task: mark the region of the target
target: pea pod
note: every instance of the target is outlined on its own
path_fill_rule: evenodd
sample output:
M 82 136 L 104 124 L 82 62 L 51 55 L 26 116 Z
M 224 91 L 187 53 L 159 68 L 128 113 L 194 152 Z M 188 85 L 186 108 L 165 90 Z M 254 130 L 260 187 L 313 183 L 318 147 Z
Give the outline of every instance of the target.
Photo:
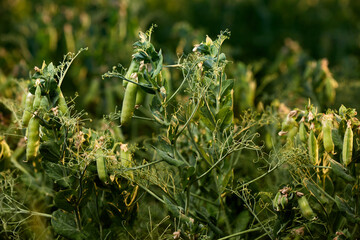
M 323 121 L 322 132 L 323 130 L 323 142 L 325 151 L 331 153 L 329 152 L 334 152 L 334 144 L 332 138 L 332 132 L 331 123 L 331 119 L 327 118 Z
M 347 123 L 347 128 L 344 135 L 343 146 L 342 152 L 342 156 L 343 164 L 346 166 L 348 166 L 352 160 L 353 142 L 353 132 L 351 126 L 351 122 L 350 119 Z
M 304 116 L 300 123 L 299 128 L 299 136 L 300 140 L 304 143 L 306 143 L 307 135 L 306 129 L 304 121 L 305 121 L 304 118 Z
M 107 183 L 108 179 L 108 176 L 106 166 L 106 159 L 104 158 L 104 154 L 102 150 L 100 148 L 96 153 L 96 161 L 98 176 L 100 180 L 104 183 Z
M 35 96 L 33 104 L 33 110 L 36 111 L 37 111 L 40 106 L 41 98 L 41 89 L 40 84 L 38 84 L 35 91 Z
M 135 108 L 139 108 L 144 102 L 146 95 L 145 91 L 140 88 L 137 91 L 136 97 Z
M 316 165 L 318 162 L 319 153 L 318 150 L 318 145 L 313 128 L 311 128 L 309 137 L 308 142 L 308 147 L 310 159 L 310 162 L 314 165 Z
M 135 109 L 136 96 L 137 90 L 137 85 L 129 82 L 127 85 L 126 89 L 122 106 L 121 117 L 121 125 L 127 125 L 130 121 L 133 115 L 133 113 Z
M 139 63 L 134 59 L 133 59 L 129 67 L 129 68 L 126 73 L 125 76 L 126 80 L 127 78 L 128 80 L 133 73 L 138 71 L 139 69 Z M 123 82 L 123 86 L 126 87 L 127 87 L 128 81 L 124 80 Z
M 274 198 L 272 202 L 273 208 L 275 211 L 280 211 L 280 201 L 281 197 L 282 197 L 280 192 L 277 192 L 277 193 Z
M 32 160 L 32 161 L 37 157 L 37 153 L 40 145 L 39 124 L 39 119 L 35 116 L 33 116 L 30 120 L 28 125 L 27 138 L 26 155 L 26 159 L 27 161 Z
M 316 216 L 311 207 L 306 197 L 305 196 L 301 196 L 303 197 L 298 198 L 298 204 L 301 212 L 304 217 L 309 220 L 313 219 Z
M 295 126 L 291 128 L 287 135 L 289 139 L 293 140 L 293 139 L 296 135 L 298 132 L 298 128 L 299 127 Z
M 34 98 L 35 96 L 29 92 L 26 97 L 25 106 L 22 118 L 22 123 L 23 127 L 27 127 L 30 119 L 31 119 L 33 110 L 33 106 Z
M 44 97 L 41 97 L 40 105 L 40 109 L 41 109 L 46 112 L 49 108 L 49 102 L 47 97 L 46 96 L 42 96 Z
M 330 158 L 329 159 L 332 171 L 334 172 L 334 174 L 341 178 L 342 178 L 347 181 L 352 182 L 356 180 L 356 179 L 347 173 L 347 169 L 339 163 L 336 161 Z

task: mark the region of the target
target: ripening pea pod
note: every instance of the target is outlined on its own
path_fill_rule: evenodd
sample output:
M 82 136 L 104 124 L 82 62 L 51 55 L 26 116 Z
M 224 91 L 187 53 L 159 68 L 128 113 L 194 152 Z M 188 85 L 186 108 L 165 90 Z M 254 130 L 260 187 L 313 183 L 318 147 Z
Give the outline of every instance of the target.
M 47 96 L 42 96 L 41 98 L 40 105 L 40 109 L 45 112 L 48 111 L 50 105 L 48 100 Z
M 108 177 L 106 165 L 106 160 L 104 156 L 104 152 L 99 148 L 96 153 L 96 163 L 98 176 L 100 180 L 104 183 L 107 183 L 108 181 Z
M 274 198 L 272 202 L 273 208 L 275 211 L 280 211 L 280 200 L 282 196 L 280 192 L 277 192 L 277 193 Z
M 298 132 L 298 127 L 296 126 L 294 126 L 288 131 L 287 136 L 288 141 L 289 141 L 293 143 L 295 139 L 295 135 L 296 136 Z
M 310 158 L 310 162 L 314 165 L 318 165 L 319 162 L 318 161 L 319 156 L 318 145 L 317 139 L 316 139 L 314 131 L 314 125 L 312 122 L 310 129 L 310 133 L 308 141 L 308 149 Z
M 36 111 L 39 109 L 41 100 L 41 89 L 40 84 L 37 84 L 35 92 L 35 96 L 33 104 L 33 110 Z
M 22 118 L 22 125 L 23 127 L 27 127 L 30 119 L 31 119 L 33 110 L 33 104 L 35 96 L 29 92 L 26 97 L 24 110 Z
M 353 132 L 351 126 L 351 122 L 350 119 L 347 123 L 347 128 L 344 135 L 343 145 L 342 154 L 343 163 L 346 167 L 347 166 L 351 163 L 352 159 L 353 143 Z
M 131 62 L 131 63 L 125 75 L 126 80 L 127 79 L 130 79 L 131 75 L 134 73 L 139 71 L 139 64 L 134 58 Z M 123 81 L 123 86 L 126 87 L 127 87 L 128 81 L 124 80 Z
M 136 97 L 137 92 L 138 88 L 137 84 L 136 84 L 129 82 L 126 87 L 126 88 L 122 105 L 121 116 L 121 125 L 127 125 L 130 121 L 133 115 L 135 109 Z M 136 74 L 131 78 L 135 79 L 137 78 L 137 74 Z
M 330 116 L 326 116 L 325 114 L 324 119 L 322 122 L 323 140 L 324 148 L 326 152 L 331 153 L 329 152 L 334 152 L 334 145 L 332 137 L 332 125 Z
M 146 92 L 140 87 L 139 86 L 136 94 L 135 108 L 137 109 L 138 108 L 143 104 L 146 97 Z M 139 79 L 139 83 L 145 83 L 145 80 L 142 75 L 138 75 Z
M 356 179 L 352 176 L 347 173 L 349 173 L 347 167 L 346 169 L 343 165 L 336 161 L 330 158 L 329 159 L 330 164 L 331 168 L 331 169 L 335 175 L 345 180 L 350 182 L 354 182 Z
M 307 142 L 307 136 L 308 138 L 307 134 L 308 135 L 306 130 L 305 121 L 305 117 L 303 117 L 300 122 L 299 129 L 299 137 L 302 142 L 305 143 Z
M 33 115 L 29 122 L 27 130 L 27 137 L 26 156 L 26 160 L 29 161 L 29 160 L 34 161 L 37 156 L 38 150 L 40 145 L 40 141 L 39 128 L 40 127 L 39 120 L 35 115 Z
M 301 196 L 303 197 L 298 198 L 298 204 L 301 212 L 303 216 L 304 217 L 309 220 L 313 219 L 316 215 L 313 211 L 306 197 L 305 196 Z
M 58 107 L 60 111 L 63 115 L 66 115 L 68 112 L 68 107 L 65 99 L 59 86 L 58 85 L 57 91 L 59 95 L 59 98 L 57 103 L 58 105 Z

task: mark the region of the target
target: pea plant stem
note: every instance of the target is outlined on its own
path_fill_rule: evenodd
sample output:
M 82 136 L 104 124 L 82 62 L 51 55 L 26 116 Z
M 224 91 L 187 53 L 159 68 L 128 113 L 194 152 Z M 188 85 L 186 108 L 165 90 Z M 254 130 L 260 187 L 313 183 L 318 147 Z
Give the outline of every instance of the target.
M 172 99 L 181 89 L 192 72 L 195 68 L 199 62 L 195 62 L 185 77 L 180 85 L 176 90 L 167 100 L 164 105 L 166 106 Z
M 134 167 L 124 169 L 124 171 L 135 170 L 147 167 L 158 163 L 164 160 L 162 159 L 158 160 L 157 160 L 153 162 L 152 162 L 142 165 Z
M 191 141 L 197 151 L 201 157 L 201 158 L 206 160 L 205 161 L 210 167 L 211 165 L 211 164 L 208 160 L 208 158 L 204 156 L 203 152 L 201 151 L 200 150 L 198 146 L 195 141 L 190 128 L 191 126 L 189 123 L 188 127 L 188 131 L 190 138 Z
M 236 233 L 223 237 L 217 240 L 224 240 L 232 238 L 238 236 L 249 233 L 254 232 L 255 232 L 263 229 L 260 227 L 256 227 L 258 228 L 254 228 L 243 231 Z

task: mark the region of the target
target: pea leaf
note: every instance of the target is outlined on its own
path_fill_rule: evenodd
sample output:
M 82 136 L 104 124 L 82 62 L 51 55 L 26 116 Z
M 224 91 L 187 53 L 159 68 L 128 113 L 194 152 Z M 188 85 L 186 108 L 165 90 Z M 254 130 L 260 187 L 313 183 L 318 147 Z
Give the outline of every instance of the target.
M 360 222 L 360 218 L 354 214 L 354 209 L 351 208 L 346 202 L 346 201 L 338 196 L 335 196 L 335 201 L 337 206 L 342 213 L 344 213 L 344 214 L 349 221 L 353 223 L 357 223 Z
M 219 111 L 216 115 L 216 120 L 219 121 L 219 127 L 221 130 L 225 130 L 227 128 L 232 124 L 233 116 L 233 112 L 230 106 L 226 106 L 219 110 Z
M 54 141 L 47 141 L 42 143 L 41 144 L 39 150 L 45 161 L 57 162 L 59 160 L 60 156 L 60 146 Z
M 159 60 L 157 64 L 157 66 L 153 73 L 152 72 L 152 76 L 150 77 L 154 78 L 160 73 L 162 69 L 163 59 L 162 52 L 160 48 L 158 55 L 159 59 Z
M 76 240 L 81 240 L 86 239 L 89 237 L 85 232 L 81 232 L 77 227 L 74 214 L 62 211 L 63 210 L 56 210 L 56 211 L 52 213 L 52 216 L 51 223 L 54 229 L 54 231 L 60 235 L 69 239 Z
M 54 198 L 55 205 L 59 208 L 70 212 L 74 210 L 76 208 L 74 207 L 76 200 L 76 192 L 70 189 L 66 189 L 68 190 L 64 190 L 58 191 L 55 195 L 55 200 Z
M 72 182 L 71 180 L 71 176 L 72 176 L 69 172 L 69 170 L 63 166 L 62 165 L 51 162 L 44 162 L 43 166 L 44 166 L 45 173 L 56 183 L 62 187 L 66 188 L 70 186 Z
M 201 120 L 210 131 L 214 131 L 216 123 L 215 122 L 215 118 L 212 113 L 207 106 L 203 106 L 201 107 L 199 112 L 202 118 L 201 119 Z
M 221 92 L 220 97 L 221 95 L 221 99 L 222 98 L 227 95 L 231 93 L 231 91 L 234 87 L 234 80 L 232 79 L 228 79 L 225 81 L 223 81 Z

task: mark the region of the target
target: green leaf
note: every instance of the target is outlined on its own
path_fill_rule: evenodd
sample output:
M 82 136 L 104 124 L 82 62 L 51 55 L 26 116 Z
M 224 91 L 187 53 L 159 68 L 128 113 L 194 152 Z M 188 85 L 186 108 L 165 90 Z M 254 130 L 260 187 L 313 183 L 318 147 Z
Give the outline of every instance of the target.
M 216 122 L 215 118 L 212 113 L 206 105 L 201 107 L 200 106 L 199 112 L 202 118 L 201 119 L 201 120 L 207 128 L 209 128 L 210 131 L 214 131 L 215 129 Z
M 79 240 L 86 239 L 89 237 L 85 232 L 81 232 L 77 227 L 74 214 L 65 212 L 61 210 L 56 210 L 56 211 L 52 213 L 52 216 L 51 223 L 53 227 L 55 232 L 60 235 L 69 239 L 75 240 Z
M 223 81 L 221 90 L 221 94 L 220 95 L 221 99 L 225 96 L 229 94 L 231 94 L 231 90 L 233 90 L 234 86 L 234 80 L 232 79 L 228 79 L 225 81 Z
M 140 83 L 137 85 L 140 86 L 142 90 L 143 90 L 147 93 L 151 94 L 155 94 L 156 92 L 154 88 L 151 86 L 153 85 Z
M 231 126 L 233 119 L 233 112 L 231 107 L 227 106 L 219 110 L 219 111 L 216 115 L 216 120 L 218 121 L 220 129 L 223 130 L 224 130 L 230 126 Z
M 58 162 L 60 158 L 60 146 L 54 141 L 48 141 L 41 143 L 41 144 L 39 149 L 44 161 Z
M 360 222 L 360 218 L 354 214 L 354 210 L 346 203 L 346 201 L 338 196 L 335 196 L 335 201 L 337 206 L 341 212 L 345 214 L 346 218 L 351 222 L 353 223 L 357 223 Z
M 52 77 L 55 75 L 56 71 L 56 70 L 52 62 L 47 66 L 47 72 L 51 78 Z
M 157 64 L 156 68 L 152 74 L 152 76 L 150 77 L 154 78 L 161 72 L 163 64 L 163 58 L 161 49 L 160 49 L 158 54 L 159 60 Z
M 44 162 L 43 164 L 45 171 L 46 174 L 57 184 L 61 186 L 66 188 L 70 186 L 72 182 L 71 179 L 72 176 L 68 169 L 61 165 L 56 163 L 50 162 Z
M 332 129 L 332 138 L 335 146 L 339 148 L 341 151 L 343 147 L 343 141 L 341 136 L 338 130 L 336 129 Z
M 75 196 L 76 192 L 70 189 L 66 189 L 68 190 L 63 190 L 56 192 L 54 200 L 56 206 L 59 208 L 70 212 L 74 210 L 75 208 L 76 198 Z
M 308 179 L 304 179 L 304 182 L 305 186 L 308 190 L 317 200 L 323 204 L 327 203 L 328 202 L 328 198 L 326 194 L 324 194 L 324 190 L 320 189 L 317 185 L 313 183 L 309 180 Z

